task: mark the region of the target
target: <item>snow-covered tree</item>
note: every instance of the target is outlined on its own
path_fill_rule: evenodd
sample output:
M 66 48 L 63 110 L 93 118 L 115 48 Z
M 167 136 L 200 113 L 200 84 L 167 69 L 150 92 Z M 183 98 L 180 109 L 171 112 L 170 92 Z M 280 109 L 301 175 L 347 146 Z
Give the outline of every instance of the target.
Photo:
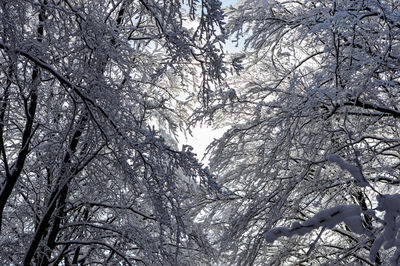
M 209 217 L 198 216 L 208 223 L 212 239 L 220 249 L 220 262 L 242 265 L 317 264 L 342 265 L 391 263 L 399 265 L 398 245 L 399 222 L 398 197 L 400 178 L 400 110 L 400 53 L 400 1 L 356 0 L 315 1 L 244 0 L 228 12 L 229 20 L 227 26 L 230 36 L 245 46 L 245 51 L 235 56 L 234 62 L 243 61 L 244 70 L 230 82 L 232 90 L 226 100 L 210 109 L 215 119 L 223 126 L 232 125 L 223 137 L 213 143 L 211 167 L 218 177 L 221 193 L 218 199 L 207 198 L 204 205 Z
M 0 264 L 5 265 L 77 265 L 143 265 L 168 265 L 189 264 L 188 260 L 199 259 L 208 252 L 208 246 L 186 215 L 193 182 L 204 188 L 215 188 L 212 177 L 196 160 L 188 147 L 179 150 L 162 136 L 173 135 L 185 121 L 185 97 L 198 94 L 205 105 L 212 88 L 211 83 L 220 80 L 223 74 L 221 44 L 224 38 L 220 2 L 212 0 L 200 1 L 116 0 L 0 0 L 0 238 Z M 198 92 L 190 81 L 201 84 Z M 200 69 L 199 73 L 190 71 Z

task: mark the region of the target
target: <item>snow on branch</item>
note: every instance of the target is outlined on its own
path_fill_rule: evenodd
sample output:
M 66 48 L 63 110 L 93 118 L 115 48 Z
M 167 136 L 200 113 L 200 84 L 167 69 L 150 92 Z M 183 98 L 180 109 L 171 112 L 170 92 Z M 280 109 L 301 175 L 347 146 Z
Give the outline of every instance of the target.
M 382 245 L 385 250 L 396 247 L 396 251 L 390 259 L 392 265 L 400 265 L 400 231 L 399 233 L 400 225 L 400 194 L 393 194 L 391 195 L 377 195 L 378 205 L 377 210 L 385 212 L 384 218 L 383 216 L 384 221 L 380 221 L 384 224 L 384 229 L 382 233 L 376 238 L 370 250 L 370 260 L 375 261 L 377 254 Z
M 307 220 L 302 223 L 294 222 L 290 228 L 286 227 L 280 227 L 274 228 L 270 230 L 266 233 L 266 238 L 267 242 L 272 243 L 278 238 L 284 236 L 290 237 L 294 235 L 303 235 L 311 231 L 320 227 L 328 228 L 332 228 L 339 223 L 343 222 L 349 227 L 352 232 L 360 234 L 366 234 L 370 235 L 370 232 L 362 225 L 361 209 L 359 205 L 340 205 L 324 210 L 323 210 L 314 215 L 311 219 Z
M 335 163 L 343 170 L 347 170 L 354 178 L 358 186 L 363 187 L 369 186 L 369 184 L 364 177 L 361 170 L 359 166 L 351 164 L 345 161 L 344 160 L 343 158 L 338 155 L 334 154 L 330 154 L 329 156 L 328 154 L 328 160 Z
M 265 235 L 267 242 L 272 243 L 280 237 L 284 236 L 291 237 L 294 235 L 303 235 L 321 227 L 326 228 L 332 228 L 343 221 L 351 231 L 358 234 L 366 234 L 371 238 L 375 238 L 370 251 L 369 259 L 374 262 L 381 247 L 387 250 L 393 248 L 397 248 L 390 259 L 391 265 L 400 265 L 400 194 L 393 194 L 389 195 L 377 195 L 378 206 L 375 210 L 384 212 L 383 220 L 377 217 L 372 209 L 365 211 L 383 225 L 380 235 L 375 237 L 372 232 L 364 227 L 362 222 L 361 209 L 359 205 L 341 205 L 320 211 L 311 218 L 301 223 L 295 221 L 290 228 L 286 227 L 279 227 L 269 230 Z

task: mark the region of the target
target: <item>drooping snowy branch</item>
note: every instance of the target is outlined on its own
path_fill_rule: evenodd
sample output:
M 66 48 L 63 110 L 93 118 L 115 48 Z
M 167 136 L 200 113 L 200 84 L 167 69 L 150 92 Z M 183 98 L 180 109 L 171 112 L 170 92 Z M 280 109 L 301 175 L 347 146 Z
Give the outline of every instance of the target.
M 295 221 L 291 227 L 280 227 L 274 228 L 268 231 L 265 236 L 267 242 L 272 243 L 282 236 L 291 237 L 295 235 L 303 235 L 321 227 L 331 229 L 343 221 L 351 231 L 357 234 L 363 234 L 374 239 L 374 234 L 363 225 L 363 220 L 361 216 L 362 212 L 359 205 L 341 205 L 320 211 L 311 218 L 301 223 Z M 378 206 L 375 210 L 384 212 L 383 220 L 379 218 L 374 214 L 374 210 L 368 210 L 364 212 L 372 215 L 377 221 L 382 224 L 382 233 L 376 237 L 370 250 L 369 258 L 371 262 L 375 262 L 379 251 L 382 247 L 386 250 L 394 248 L 396 249 L 389 261 L 393 265 L 399 265 L 400 261 L 400 194 L 393 194 L 389 195 L 377 195 Z
M 394 194 L 390 195 L 377 195 L 378 206 L 376 210 L 385 212 L 383 220 L 383 232 L 376 238 L 370 251 L 370 260 L 375 261 L 379 249 L 383 246 L 384 249 L 396 248 L 396 251 L 390 259 L 391 265 L 399 265 L 400 261 L 400 194 Z
M 321 211 L 314 215 L 312 218 L 301 223 L 297 222 L 293 223 L 290 228 L 286 227 L 280 227 L 274 228 L 270 230 L 266 233 L 266 239 L 269 243 L 273 243 L 277 238 L 284 236 L 290 237 L 294 235 L 303 235 L 321 227 L 330 229 L 342 222 L 343 222 L 349 227 L 352 232 L 360 234 L 365 234 L 370 235 L 370 232 L 362 225 L 361 209 L 359 205 L 340 205 L 342 206 L 337 206 L 327 209 Z
M 363 187 L 369 186 L 369 184 L 366 180 L 362 173 L 361 169 L 356 165 L 351 164 L 345 161 L 343 158 L 336 154 L 332 154 L 328 156 L 328 160 L 337 164 L 342 170 L 346 170 L 347 171 L 354 177 L 355 181 L 358 186 Z

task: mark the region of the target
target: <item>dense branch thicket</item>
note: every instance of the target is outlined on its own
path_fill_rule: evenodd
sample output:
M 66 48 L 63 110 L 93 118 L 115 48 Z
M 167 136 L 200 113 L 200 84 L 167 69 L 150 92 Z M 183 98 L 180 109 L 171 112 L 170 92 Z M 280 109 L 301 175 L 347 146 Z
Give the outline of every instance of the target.
M 190 196 L 192 183 L 209 188 L 215 188 L 212 177 L 197 161 L 186 146 L 181 150 L 164 140 L 163 135 L 174 134 L 185 122 L 184 98 L 198 93 L 205 101 L 212 88 L 210 84 L 221 79 L 223 70 L 220 43 L 223 39 L 222 14 L 219 1 L 192 1 L 187 6 L 179 1 L 125 0 L 84 1 L 80 0 L 0 0 L 0 7 L 0 264 L 5 265 L 77 265 L 105 264 L 110 265 L 171 265 L 184 264 L 202 254 L 207 254 L 208 248 L 196 229 L 190 227 L 190 220 L 185 215 L 185 210 L 191 203 Z M 202 84 L 201 88 L 196 92 L 191 82 Z M 189 65 L 200 73 L 189 71 Z
M 227 25 L 219 1 L 100 0 L 0 0 L 0 265 L 191 265 L 195 264 L 240 265 L 302 265 L 308 264 L 350 265 L 399 264 L 400 258 L 400 73 L 400 2 L 396 0 L 352 0 L 318 1 L 244 0 L 227 10 Z M 189 147 L 178 148 L 174 139 L 180 130 L 206 119 L 215 121 L 215 126 L 229 127 L 225 134 L 211 145 L 210 172 L 199 163 Z M 243 51 L 231 55 L 231 65 L 225 64 L 223 43 L 227 37 L 237 41 Z
M 399 213 L 397 204 L 400 180 L 400 133 L 399 129 L 400 47 L 400 3 L 396 1 L 365 0 L 313 1 L 245 0 L 229 11 L 228 29 L 231 36 L 247 49 L 236 56 L 236 61 L 243 61 L 244 70 L 232 80 L 232 96 L 223 109 L 214 113 L 221 125 L 231 124 L 231 128 L 215 143 L 211 162 L 212 170 L 216 173 L 224 195 L 217 200 L 210 199 L 204 209 L 211 210 L 207 221 L 213 231 L 212 236 L 221 253 L 220 262 L 242 265 L 318 264 L 347 265 L 391 263 L 398 266 L 400 256 L 398 251 Z

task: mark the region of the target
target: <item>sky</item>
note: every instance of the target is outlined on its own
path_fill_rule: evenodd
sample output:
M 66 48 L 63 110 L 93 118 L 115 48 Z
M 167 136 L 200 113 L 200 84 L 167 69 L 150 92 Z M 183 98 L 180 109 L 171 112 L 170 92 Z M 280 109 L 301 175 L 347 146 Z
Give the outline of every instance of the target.
M 219 129 L 214 129 L 210 126 L 204 124 L 196 126 L 193 130 L 193 136 L 187 136 L 186 138 L 182 135 L 179 136 L 179 144 L 181 145 L 186 144 L 184 145 L 189 145 L 193 147 L 193 151 L 197 154 L 197 158 L 201 160 L 204 164 L 208 165 L 208 161 L 209 157 L 208 156 L 204 157 L 206 150 L 208 146 L 214 139 L 218 139 L 222 136 L 226 129 L 227 128 Z M 225 8 L 235 4 L 238 0 L 222 0 L 222 7 Z M 228 42 L 226 47 L 230 50 L 238 51 L 234 44 Z
M 193 147 L 193 152 L 197 154 L 197 158 L 201 160 L 206 165 L 208 165 L 209 156 L 204 157 L 206 149 L 211 142 L 215 139 L 217 139 L 222 136 L 226 129 L 213 129 L 209 126 L 205 125 L 200 126 L 200 125 L 193 128 L 193 136 L 188 136 L 186 139 L 184 136 L 180 136 L 179 141 L 180 145 L 189 145 Z

